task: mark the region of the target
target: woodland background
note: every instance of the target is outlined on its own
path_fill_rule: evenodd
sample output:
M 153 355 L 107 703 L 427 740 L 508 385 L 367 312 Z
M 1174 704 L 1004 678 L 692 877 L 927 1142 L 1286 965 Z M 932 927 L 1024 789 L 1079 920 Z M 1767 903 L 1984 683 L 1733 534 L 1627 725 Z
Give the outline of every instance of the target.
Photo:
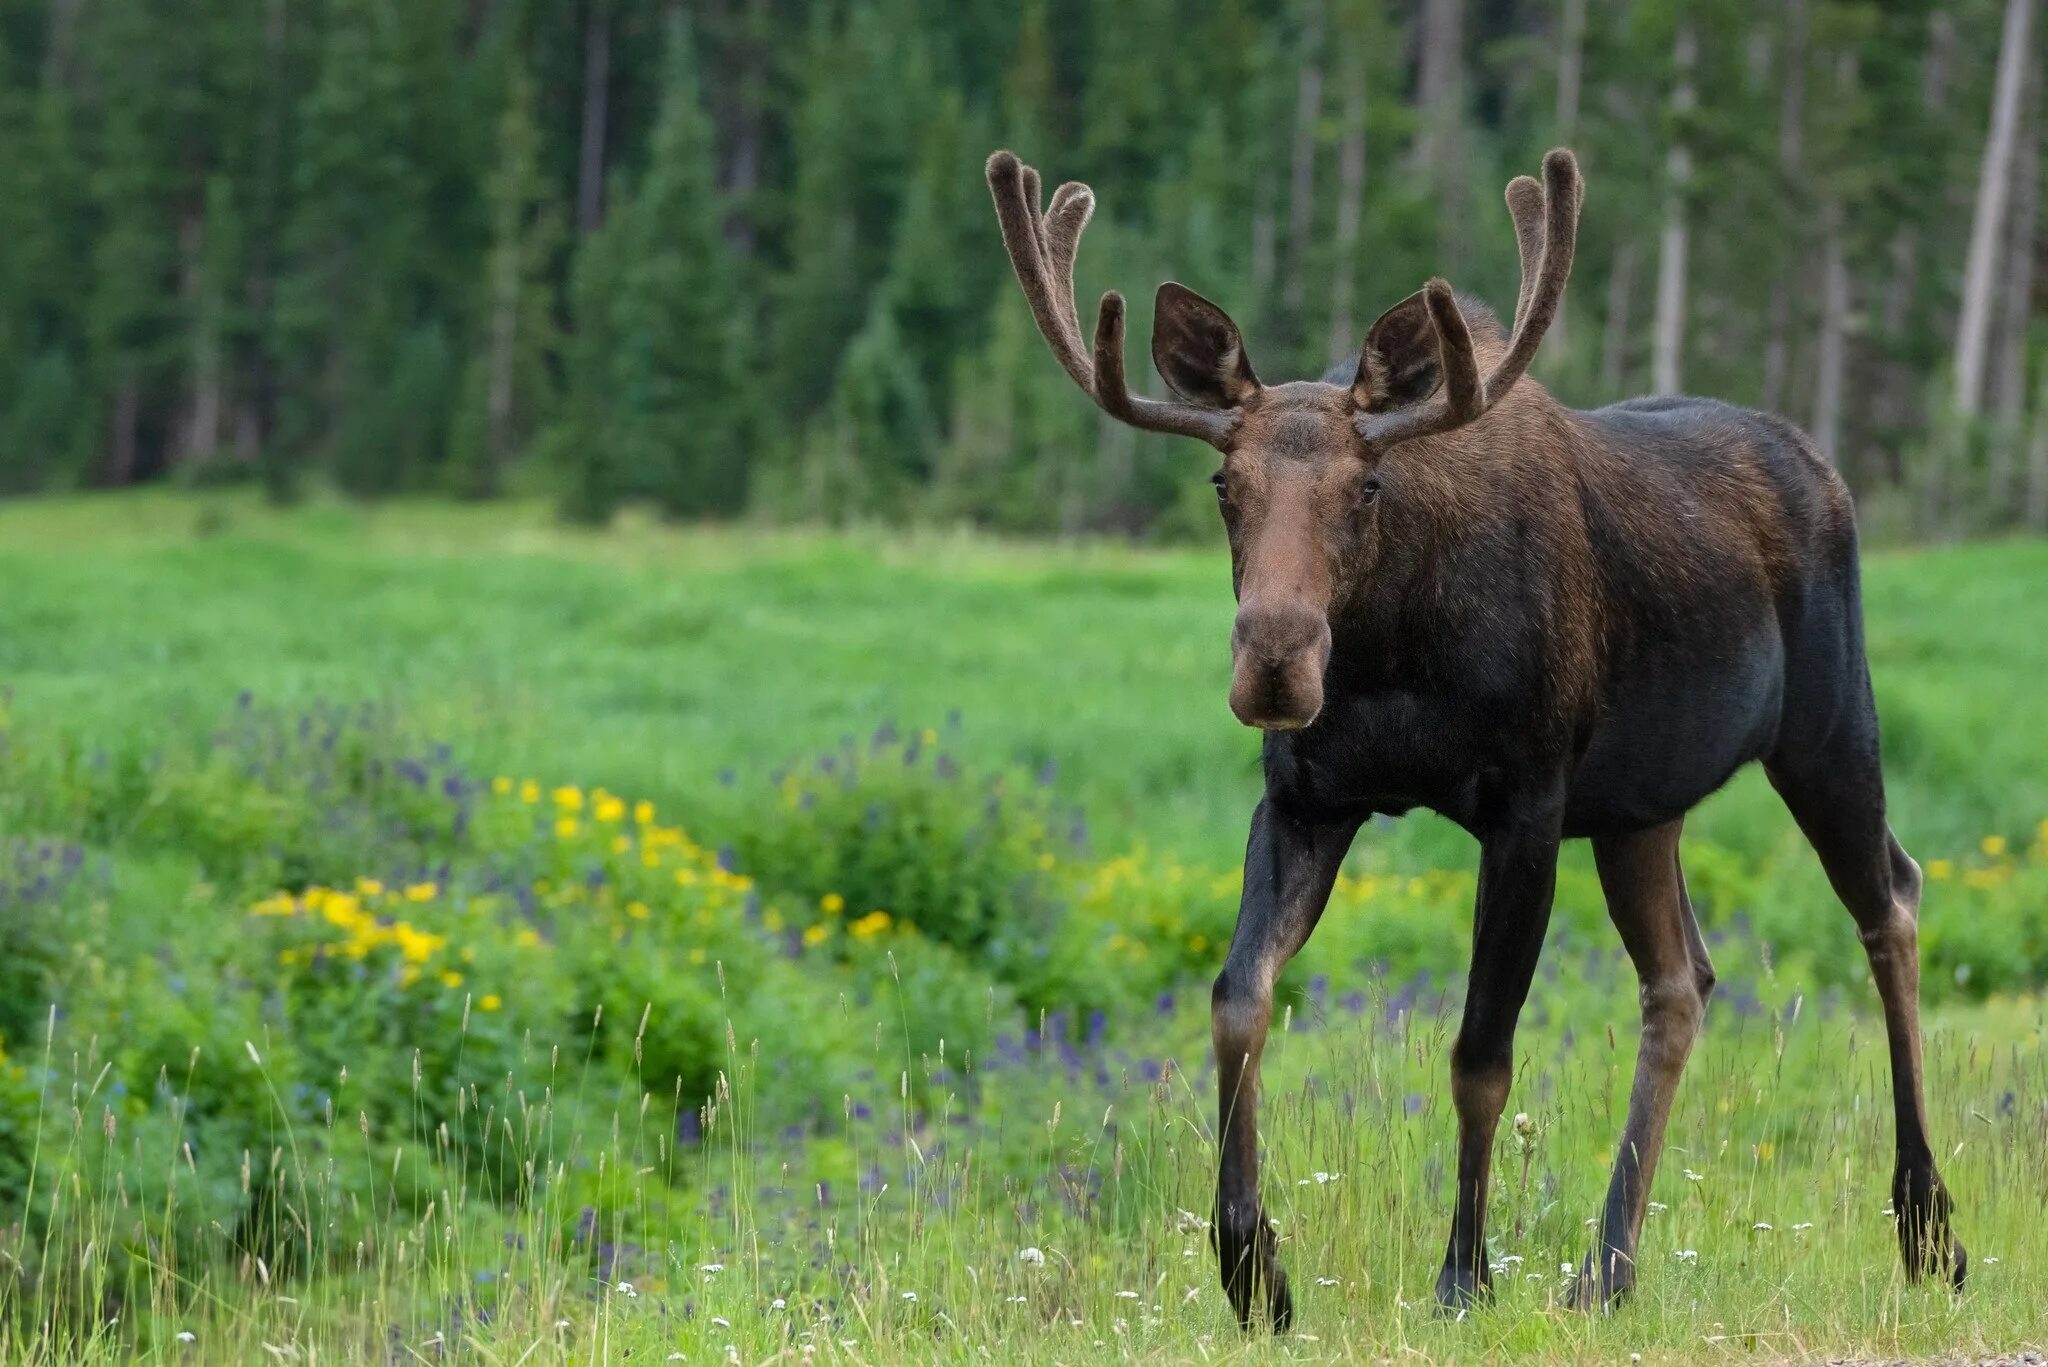
M 639 500 L 679 517 L 966 522 L 1006 531 L 1182 533 L 1211 523 L 1189 450 L 1120 430 L 1077 398 L 1034 334 L 1004 259 L 980 171 L 989 149 L 1008 145 L 1056 180 L 1087 178 L 1103 204 L 1079 265 L 1082 296 L 1180 278 L 1233 311 L 1265 376 L 1316 374 L 1354 349 L 1373 316 L 1436 272 L 1494 301 L 1511 300 L 1516 268 L 1500 187 L 1555 143 L 1577 148 L 1589 182 L 1579 266 L 1538 372 L 1569 401 L 1587 406 L 1643 391 L 1693 390 L 1782 411 L 1807 425 L 1847 472 L 1879 532 L 1944 535 L 2048 523 L 2048 395 L 2041 362 L 2040 21 L 2035 0 L 1131 0 L 266 0 L 186 7 L 132 0 L 0 0 L 0 492 L 255 479 L 282 497 L 322 483 L 355 493 L 544 494 L 586 520 Z

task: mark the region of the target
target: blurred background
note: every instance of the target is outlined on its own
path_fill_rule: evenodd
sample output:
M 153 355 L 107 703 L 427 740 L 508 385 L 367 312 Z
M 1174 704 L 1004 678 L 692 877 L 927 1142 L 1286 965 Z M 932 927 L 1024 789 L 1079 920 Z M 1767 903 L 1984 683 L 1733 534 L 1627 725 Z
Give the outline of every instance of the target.
M 965 523 L 1011 531 L 1206 537 L 1214 522 L 1191 450 L 1119 430 L 1078 400 L 1034 334 L 1002 253 L 979 167 L 991 148 L 1009 146 L 1056 181 L 1088 179 L 1103 206 L 1079 260 L 1084 300 L 1113 284 L 1140 301 L 1131 372 L 1148 376 L 1144 298 L 1160 279 L 1186 281 L 1235 314 L 1266 377 L 1313 375 L 1354 350 L 1373 317 L 1435 273 L 1506 306 L 1516 269 L 1501 187 L 1556 143 L 1577 149 L 1590 185 L 1573 288 L 1538 370 L 1564 398 L 1588 406 L 1640 392 L 1698 391 L 1792 415 L 1840 462 L 1883 536 L 2048 527 L 2048 413 L 2040 367 L 2040 43 L 2027 0 L 1129 0 L 264 0 L 187 9 L 134 0 L 0 0 L 0 492 L 251 480 L 281 498 L 326 485 L 357 494 L 541 495 L 581 520 L 642 500 L 675 517 Z

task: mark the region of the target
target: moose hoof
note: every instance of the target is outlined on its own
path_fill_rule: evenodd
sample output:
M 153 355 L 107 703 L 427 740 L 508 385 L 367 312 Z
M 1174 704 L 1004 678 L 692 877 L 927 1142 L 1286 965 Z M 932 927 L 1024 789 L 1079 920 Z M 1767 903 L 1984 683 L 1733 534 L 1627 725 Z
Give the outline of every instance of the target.
M 1953 1202 L 1939 1178 L 1930 1170 L 1902 1170 L 1895 1175 L 1892 1197 L 1903 1263 L 1908 1280 L 1917 1283 L 1933 1277 L 1960 1293 L 1965 1287 L 1968 1265 L 1966 1248 L 1952 1233 L 1950 1218 Z
M 1603 1289 L 1597 1270 L 1596 1254 L 1589 1254 L 1571 1281 L 1559 1295 L 1558 1304 L 1563 1308 L 1586 1313 L 1613 1310 L 1624 1300 L 1632 1288 L 1632 1278 L 1618 1267 Z
M 1261 1302 L 1275 1333 L 1285 1332 L 1292 1325 L 1293 1307 L 1286 1276 L 1277 1258 L 1277 1241 L 1262 1211 L 1248 1221 L 1220 1217 L 1212 1227 L 1212 1241 L 1220 1258 L 1223 1286 L 1242 1328 L 1250 1331 Z
M 1448 1318 L 1461 1318 L 1467 1313 L 1492 1303 L 1493 1293 L 1490 1272 L 1482 1265 L 1476 1268 L 1458 1268 L 1447 1264 L 1441 1271 L 1436 1284 L 1435 1296 L 1439 1315 Z

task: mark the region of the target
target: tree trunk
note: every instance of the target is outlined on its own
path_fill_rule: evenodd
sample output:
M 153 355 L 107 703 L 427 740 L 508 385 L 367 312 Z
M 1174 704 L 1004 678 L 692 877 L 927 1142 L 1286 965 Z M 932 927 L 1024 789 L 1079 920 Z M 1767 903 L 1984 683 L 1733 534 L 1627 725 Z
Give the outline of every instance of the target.
M 1778 165 L 1781 181 L 1780 191 L 1797 212 L 1803 155 L 1808 23 L 1807 0 L 1785 0 L 1785 42 L 1779 118 Z M 1775 411 L 1782 405 L 1788 382 L 1793 283 L 1789 276 L 1799 274 L 1797 231 L 1786 235 L 1795 259 L 1788 266 L 1782 265 L 1773 278 L 1768 307 L 1768 332 L 1764 358 L 1762 408 Z
M 1652 363 L 1652 387 L 1657 394 L 1674 394 L 1680 391 L 1686 304 L 1688 233 L 1686 197 L 1692 173 L 1691 153 L 1681 130 L 1667 153 L 1664 226 L 1661 237 Z M 1674 81 L 1670 102 L 1681 128 L 1697 102 L 1692 76 L 1697 55 L 1696 33 L 1689 20 L 1679 25 L 1673 49 Z
M 171 460 L 209 460 L 219 452 L 222 408 L 221 311 L 217 281 L 211 278 L 204 264 L 208 227 L 204 211 L 188 207 L 180 226 L 181 278 L 192 331 L 191 375 L 186 418 L 180 438 L 171 447 Z
M 2032 425 L 2024 515 L 2027 527 L 2036 532 L 2048 532 L 2048 370 L 2044 370 L 2036 395 Z
M 1462 70 L 1464 0 L 1422 0 L 1418 41 L 1417 101 L 1420 111 L 1420 129 L 1415 148 L 1416 167 L 1441 189 L 1455 167 Z
M 1631 238 L 1622 242 L 1617 248 L 1609 274 L 1605 325 L 1602 343 L 1600 376 L 1603 395 L 1611 399 L 1619 397 L 1623 385 L 1635 272 L 1637 268 L 1638 248 Z
M 580 140 L 577 221 L 580 232 L 589 233 L 601 225 L 603 217 L 606 142 L 609 101 L 611 27 L 610 0 L 588 0 L 585 34 L 584 94 Z
M 1586 0 L 1564 0 L 1560 26 L 1555 114 L 1557 145 L 1570 146 L 1575 139 L 1582 92 Z M 1542 345 L 1553 355 L 1568 353 L 1568 295 L 1559 300 L 1552 323 Z
M 2030 62 L 2022 105 L 2025 112 L 2014 155 L 2011 202 L 2005 250 L 2006 284 L 2000 289 L 1994 363 L 1991 378 L 1991 403 L 1994 412 L 2017 427 L 2027 408 L 2027 331 L 2033 312 L 2035 248 L 2039 225 L 2039 108 L 2041 62 L 2038 50 Z
M 1259 168 L 1254 188 L 1254 200 L 1251 226 L 1250 257 L 1251 298 L 1259 320 L 1270 320 L 1272 316 L 1272 293 L 1276 264 L 1275 175 L 1268 163 Z
M 1366 155 L 1367 89 L 1362 54 L 1347 52 L 1343 66 L 1343 109 L 1338 161 L 1338 182 L 1328 358 L 1333 361 L 1360 346 L 1355 311 L 1355 271 L 1362 210 Z
M 1822 207 L 1822 306 L 1815 360 L 1815 390 L 1812 434 L 1822 454 L 1839 465 L 1841 458 L 1841 409 L 1846 362 L 1846 326 L 1849 309 L 1849 276 L 1844 257 L 1842 206 L 1832 197 Z
M 123 487 L 132 482 L 137 468 L 141 398 L 140 387 L 132 359 L 122 362 L 120 377 L 116 384 L 111 420 L 107 482 L 111 487 Z
M 1975 416 L 1983 402 L 1992 316 L 2002 268 L 2002 245 L 2012 184 L 2024 76 L 2031 57 L 2030 38 L 2034 0 L 2008 0 L 1990 122 L 1982 158 L 1958 323 L 1955 359 L 1957 412 Z
M 1313 230 L 1314 176 L 1317 125 L 1321 112 L 1323 75 L 1320 60 L 1321 13 L 1319 4 L 1312 12 L 1306 27 L 1302 65 L 1297 76 L 1297 96 L 1291 165 L 1287 275 L 1282 285 L 1282 299 L 1291 335 L 1300 338 L 1306 289 L 1306 258 Z

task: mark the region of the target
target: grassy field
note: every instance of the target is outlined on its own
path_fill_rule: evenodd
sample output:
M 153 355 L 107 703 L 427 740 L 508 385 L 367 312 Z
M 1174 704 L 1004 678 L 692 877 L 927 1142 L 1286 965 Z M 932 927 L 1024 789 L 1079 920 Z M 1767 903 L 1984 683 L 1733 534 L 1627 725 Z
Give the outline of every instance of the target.
M 1549 962 L 1524 1026 L 1515 1098 L 1535 1137 L 1503 1140 L 1491 1240 L 1502 1303 L 1462 1325 L 1437 1322 L 1427 1304 L 1449 1210 L 1446 1060 L 1470 911 L 1471 842 L 1425 817 L 1368 831 L 1321 933 L 1287 983 L 1286 1029 L 1268 1053 L 1267 1187 L 1297 1291 L 1298 1333 L 1281 1342 L 1238 1335 L 1206 1250 L 1213 1103 L 1204 990 L 1235 910 L 1235 857 L 1258 785 L 1255 742 L 1226 712 L 1228 576 L 1219 551 L 1004 544 L 929 534 L 558 529 L 537 509 L 319 505 L 281 513 L 242 498 L 151 495 L 0 505 L 0 1336 L 0 1361 L 894 1361 L 1538 1356 L 1562 1360 L 1975 1356 L 2041 1345 L 2048 1081 L 2038 989 L 2048 957 L 2048 742 L 2037 685 L 2048 665 L 2048 544 L 2012 543 L 1871 556 L 1866 585 L 1895 826 L 1932 874 L 1927 912 L 1931 1105 L 1977 1276 L 1963 1298 L 1902 1284 L 1888 1226 L 1889 1089 L 1854 936 L 1766 784 L 1745 775 L 1690 823 L 1687 856 L 1725 984 L 1675 1114 L 1640 1295 L 1622 1314 L 1589 1320 L 1551 1308 L 1560 1265 L 1582 1257 L 1625 1101 L 1636 1006 L 1581 851 L 1568 857 Z

